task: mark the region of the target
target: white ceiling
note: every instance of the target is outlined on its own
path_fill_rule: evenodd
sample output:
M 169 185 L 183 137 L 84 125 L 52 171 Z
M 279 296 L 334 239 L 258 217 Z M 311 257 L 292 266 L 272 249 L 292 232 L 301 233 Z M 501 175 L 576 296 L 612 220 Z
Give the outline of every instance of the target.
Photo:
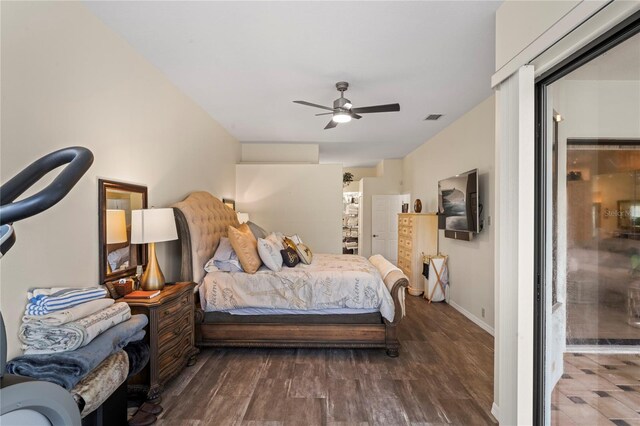
M 282 1 L 232 2 L 179 2 L 144 1 L 140 2 L 86 2 L 87 7 L 159 69 L 178 87 L 242 142 L 319 143 L 322 163 L 337 162 L 349 166 L 373 165 L 382 159 L 403 157 L 491 94 L 490 81 L 494 63 L 494 14 L 500 2 L 471 1 L 411 2 L 389 1 L 342 1 L 286 2 Z M 334 84 L 342 79 L 351 83 L 346 95 L 356 107 L 399 102 L 401 112 L 368 115 L 331 130 L 322 130 L 329 118 L 313 116 L 324 111 L 292 103 L 293 99 L 328 105 L 339 96 Z M 438 122 L 422 121 L 429 113 L 444 113 Z

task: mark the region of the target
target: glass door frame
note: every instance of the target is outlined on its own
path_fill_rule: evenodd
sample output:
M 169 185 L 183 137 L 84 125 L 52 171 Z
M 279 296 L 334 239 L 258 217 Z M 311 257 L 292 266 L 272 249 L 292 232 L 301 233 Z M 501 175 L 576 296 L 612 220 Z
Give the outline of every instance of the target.
M 533 419 L 535 425 L 543 425 L 545 421 L 545 375 L 546 347 L 545 343 L 546 311 L 545 289 L 553 283 L 546 283 L 545 272 L 547 265 L 546 234 L 546 213 L 550 194 L 546 192 L 548 171 L 546 165 L 548 143 L 547 138 L 547 120 L 548 116 L 546 90 L 548 86 L 600 55 L 640 32 L 640 12 L 636 12 L 604 34 L 588 44 L 537 78 L 535 82 L 535 204 L 534 291 L 534 366 Z

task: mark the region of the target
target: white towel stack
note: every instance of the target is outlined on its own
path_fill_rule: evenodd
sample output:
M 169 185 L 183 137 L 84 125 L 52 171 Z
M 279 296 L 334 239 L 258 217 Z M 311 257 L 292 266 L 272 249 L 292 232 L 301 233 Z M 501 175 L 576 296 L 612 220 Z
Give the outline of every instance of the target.
M 345 214 L 352 215 L 356 215 L 358 214 L 359 206 L 358 204 L 348 204 L 345 210 Z

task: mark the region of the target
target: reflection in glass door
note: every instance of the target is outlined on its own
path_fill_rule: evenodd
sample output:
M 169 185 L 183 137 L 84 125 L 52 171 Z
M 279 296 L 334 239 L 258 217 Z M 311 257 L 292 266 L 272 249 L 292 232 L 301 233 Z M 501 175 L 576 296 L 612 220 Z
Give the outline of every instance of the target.
M 542 274 L 544 286 L 544 345 L 545 423 L 554 425 L 573 424 L 640 424 L 640 35 L 635 31 L 613 47 L 596 55 L 541 85 L 541 117 L 544 135 L 539 166 L 543 169 L 541 215 Z
M 567 179 L 566 183 L 567 201 L 567 345 L 577 351 L 581 345 L 603 347 L 640 344 L 640 331 L 637 313 L 629 309 L 629 303 L 635 306 L 634 296 L 636 289 L 640 289 L 640 139 L 567 139 Z

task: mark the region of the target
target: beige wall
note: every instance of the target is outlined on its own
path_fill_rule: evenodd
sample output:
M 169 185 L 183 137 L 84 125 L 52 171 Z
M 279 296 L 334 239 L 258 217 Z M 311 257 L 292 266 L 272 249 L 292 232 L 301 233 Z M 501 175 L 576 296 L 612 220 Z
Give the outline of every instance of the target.
M 238 164 L 236 168 L 236 206 L 238 211 L 250 213 L 250 220 L 270 231 L 280 231 L 286 234 L 298 234 L 313 251 L 319 253 L 341 253 L 342 223 L 342 165 L 307 164 Z
M 583 0 L 526 1 L 518 0 L 506 0 L 498 9 L 496 13 L 496 70 L 501 68 L 567 13 Z
M 317 164 L 319 161 L 319 146 L 316 144 L 288 144 L 266 143 L 241 143 L 242 155 L 242 163 L 304 163 Z
M 494 329 L 494 231 L 488 220 L 493 211 L 494 201 L 493 186 L 494 188 L 495 98 L 491 96 L 410 154 L 404 160 L 404 193 L 411 193 L 412 200 L 420 198 L 423 204 L 423 211 L 437 211 L 438 181 L 462 172 L 477 168 L 480 176 L 480 201 L 484 207 L 484 230 L 468 242 L 444 238 L 444 232 L 440 231 L 439 247 L 441 252 L 449 256 L 451 304 L 463 309 L 485 324 L 485 328 Z M 485 311 L 484 317 L 482 313 L 483 307 Z
M 391 159 L 387 159 L 379 163 L 376 168 L 376 177 L 366 177 L 362 178 L 360 188 L 362 195 L 360 210 L 360 221 L 359 254 L 362 256 L 368 257 L 372 255 L 372 224 L 371 220 L 372 208 L 372 195 L 393 195 L 402 194 L 403 160 Z
M 161 207 L 179 200 L 192 190 L 206 190 L 220 197 L 235 197 L 235 164 L 239 159 L 239 144 L 216 122 L 168 81 L 161 73 L 139 55 L 122 39 L 105 26 L 79 2 L 4 2 L 2 6 L 1 29 L 1 47 L 2 55 L 1 179 L 3 183 L 33 161 L 51 151 L 74 144 L 88 147 L 96 155 L 93 166 L 66 198 L 49 210 L 33 218 L 16 223 L 17 244 L 1 261 L 0 281 L 1 307 L 7 326 L 10 358 L 18 354 L 17 327 L 26 302 L 26 289 L 35 286 L 94 286 L 98 284 L 98 177 L 147 185 L 150 205 Z M 175 242 L 159 244 L 159 257 L 168 280 L 177 278 L 179 266 Z
M 562 115 L 563 119 L 558 126 L 558 138 L 563 147 L 567 138 L 609 138 L 636 139 L 640 138 L 640 82 L 629 80 L 578 80 L 562 79 L 551 86 L 552 105 L 555 110 Z M 617 219 L 604 217 L 604 208 L 617 210 L 617 201 L 633 198 L 633 179 L 626 173 L 612 175 L 603 171 L 583 169 L 583 179 L 591 180 L 594 200 L 599 197 L 601 204 L 601 226 L 605 237 L 617 229 Z M 577 170 L 576 166 L 566 165 L 571 170 Z M 561 185 L 561 192 L 565 192 Z
M 359 192 L 359 182 L 362 178 L 367 177 L 375 177 L 377 172 L 375 167 L 351 167 L 349 168 L 344 168 L 343 173 L 349 172 L 353 174 L 353 180 L 350 184 L 343 188 L 343 192 Z
M 636 138 L 640 137 L 640 82 L 631 80 L 576 80 L 562 79 L 552 85 L 552 104 L 554 109 L 563 116 L 563 120 L 559 124 L 558 135 L 560 139 L 593 137 L 614 138 Z

